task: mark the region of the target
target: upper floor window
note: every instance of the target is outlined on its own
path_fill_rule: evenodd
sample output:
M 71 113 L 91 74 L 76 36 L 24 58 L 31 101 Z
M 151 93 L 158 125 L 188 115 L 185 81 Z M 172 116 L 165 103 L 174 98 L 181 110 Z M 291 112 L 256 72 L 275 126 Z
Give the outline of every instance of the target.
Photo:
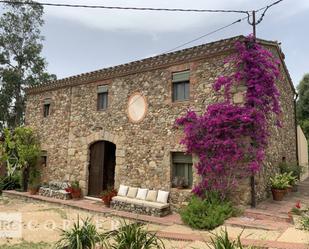
M 105 85 L 101 85 L 103 86 L 98 86 L 97 93 L 97 109 L 99 110 L 103 110 L 107 109 L 108 105 L 108 87 Z
M 172 76 L 172 99 L 174 102 L 177 101 L 184 101 L 189 99 L 190 91 L 190 82 L 189 77 L 190 71 L 186 70 L 188 71 L 177 72 L 173 73 Z
M 50 115 L 51 107 L 51 100 L 49 99 L 45 99 L 44 102 L 43 109 L 43 113 L 44 117 L 48 117 Z
M 192 187 L 193 180 L 192 171 L 192 156 L 190 155 L 185 154 L 181 152 L 173 152 L 172 155 L 172 187 L 184 188 L 188 188 Z

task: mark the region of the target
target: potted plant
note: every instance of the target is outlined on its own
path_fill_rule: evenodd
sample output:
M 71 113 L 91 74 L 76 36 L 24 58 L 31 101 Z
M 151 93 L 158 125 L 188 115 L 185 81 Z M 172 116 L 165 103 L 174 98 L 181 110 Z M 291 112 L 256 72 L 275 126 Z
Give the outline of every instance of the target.
M 104 191 L 103 191 L 101 195 L 101 198 L 104 203 L 104 204 L 106 207 L 110 207 L 110 203 L 113 197 L 117 195 L 117 191 L 113 189 L 108 189 Z
M 296 191 L 294 191 L 295 193 L 297 190 L 297 186 L 296 184 L 297 182 L 298 181 L 296 176 L 293 176 L 293 172 L 292 171 L 288 173 L 285 173 L 289 183 L 289 185 L 287 189 L 288 193 L 293 191 L 293 188 L 295 188 L 296 185 L 296 187 Z
M 31 195 L 36 195 L 40 187 L 40 177 L 41 175 L 39 170 L 35 167 L 31 167 L 30 170 L 28 184 L 28 190 Z
M 298 181 L 300 178 L 301 173 L 302 175 L 303 170 L 302 166 L 296 163 L 291 163 L 283 162 L 280 164 L 279 165 L 281 173 L 286 173 L 290 174 L 296 179 L 291 179 L 290 183 L 291 187 L 291 191 L 293 192 L 297 192 L 298 190 Z
M 188 184 L 186 179 L 184 178 L 186 177 L 175 177 L 173 181 L 173 187 L 175 187 L 179 189 L 183 189 L 188 187 Z
M 287 174 L 276 174 L 275 177 L 270 177 L 272 196 L 273 194 L 273 200 L 277 201 L 281 201 L 283 198 L 289 185 L 289 180 L 287 176 Z
M 73 199 L 80 199 L 81 197 L 81 189 L 79 185 L 79 182 L 77 181 L 75 181 L 71 183 L 69 187 L 65 189 L 68 193 L 70 193 Z

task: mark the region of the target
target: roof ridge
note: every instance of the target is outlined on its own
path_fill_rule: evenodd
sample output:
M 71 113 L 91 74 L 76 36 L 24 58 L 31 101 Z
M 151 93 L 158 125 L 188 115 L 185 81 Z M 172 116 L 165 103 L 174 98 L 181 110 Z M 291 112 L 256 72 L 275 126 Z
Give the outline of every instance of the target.
M 179 50 L 173 52 L 165 53 L 142 59 L 100 69 L 75 75 L 52 81 L 44 82 L 38 85 L 26 88 L 26 93 L 31 93 L 49 90 L 56 88 L 70 86 L 76 84 L 89 83 L 97 80 L 122 76 L 125 74 L 131 74 L 146 70 L 150 70 L 157 67 L 178 62 L 184 60 L 191 60 L 202 56 L 219 53 L 233 48 L 234 44 L 233 41 L 245 39 L 246 36 L 240 35 L 215 41 Z M 257 40 L 266 43 L 274 44 L 274 42 L 260 39 Z

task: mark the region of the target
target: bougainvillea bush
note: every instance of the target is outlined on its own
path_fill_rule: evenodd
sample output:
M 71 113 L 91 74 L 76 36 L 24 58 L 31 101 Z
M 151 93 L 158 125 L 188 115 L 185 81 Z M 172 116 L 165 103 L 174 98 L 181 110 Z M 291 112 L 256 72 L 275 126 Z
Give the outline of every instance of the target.
M 244 177 L 257 173 L 262 167 L 261 163 L 265 156 L 265 151 L 269 135 L 268 126 L 270 116 L 274 116 L 276 125 L 281 126 L 278 117 L 280 113 L 279 96 L 279 92 L 276 86 L 276 82 L 280 77 L 279 61 L 267 50 L 257 43 L 253 37 L 249 36 L 243 41 L 238 41 L 235 45 L 237 53 L 228 59 L 225 63 L 233 63 L 236 68 L 235 72 L 231 75 L 227 76 L 220 76 L 213 85 L 214 90 L 219 93 L 223 92 L 225 102 L 212 104 L 208 106 L 204 114 L 199 115 L 192 110 L 188 111 L 185 116 L 178 118 L 175 123 L 175 127 L 183 127 L 185 135 L 181 142 L 185 145 L 188 153 L 198 156 L 200 162 L 196 164 L 197 173 L 201 177 L 201 181 L 195 186 L 193 192 L 202 198 L 206 191 L 219 191 L 224 198 L 231 188 L 236 185 L 238 180 Z M 245 94 L 243 104 L 233 104 L 232 99 L 232 90 L 240 86 L 246 89 Z

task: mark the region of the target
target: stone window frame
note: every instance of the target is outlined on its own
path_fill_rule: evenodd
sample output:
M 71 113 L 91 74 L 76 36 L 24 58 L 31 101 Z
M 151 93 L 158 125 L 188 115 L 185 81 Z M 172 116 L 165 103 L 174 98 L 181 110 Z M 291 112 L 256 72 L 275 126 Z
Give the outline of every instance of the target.
M 95 98 L 94 105 L 95 111 L 100 112 L 105 112 L 109 111 L 111 106 L 112 101 L 111 90 L 110 92 L 111 86 L 110 88 L 111 82 L 109 81 L 98 81 L 100 82 L 96 82 L 94 86 L 95 86 Z M 107 95 L 107 108 L 103 109 L 99 109 L 98 106 L 98 97 L 99 93 L 97 88 L 101 86 L 106 86 L 108 88 Z
M 171 99 L 172 97 L 172 102 L 182 102 L 190 100 L 190 72 L 191 74 L 190 70 L 185 70 L 183 71 L 173 72 L 171 76 L 172 76 L 172 90 L 171 92 L 172 94 Z M 186 88 L 185 86 L 188 85 L 188 94 L 187 99 L 185 96 L 182 100 L 178 95 L 178 98 L 175 97 L 175 89 L 176 85 L 180 85 L 180 84 L 184 85 L 184 94 L 186 93 Z M 188 78 L 184 80 L 175 80 L 174 77 L 176 74 L 180 74 L 182 73 L 188 73 Z
M 44 119 L 48 119 L 53 113 L 54 109 L 54 103 L 52 97 L 45 97 L 42 101 L 42 105 L 41 103 L 42 107 L 41 112 Z M 49 109 L 49 114 L 45 116 L 45 107 L 47 104 L 48 101 Z
M 185 154 L 185 152 L 183 151 L 170 151 L 170 182 L 170 186 L 172 189 L 176 189 L 178 187 L 174 186 L 173 185 L 174 171 L 174 167 L 173 154 L 177 153 L 181 153 Z M 191 165 L 192 169 L 191 173 L 192 181 L 191 183 L 188 187 L 181 189 L 186 191 L 188 190 L 192 190 L 193 187 L 195 182 L 194 175 L 194 160 L 193 156 L 190 157 L 192 158 Z
M 168 78 L 169 78 L 168 85 L 168 99 L 167 103 L 172 106 L 183 105 L 189 105 L 194 99 L 195 94 L 195 90 L 196 78 L 194 74 L 196 68 L 197 62 L 189 62 L 191 63 L 186 63 L 172 66 L 166 69 L 169 75 Z M 190 73 L 189 82 L 189 97 L 187 100 L 181 101 L 173 101 L 173 81 L 172 79 L 173 73 L 181 72 L 183 71 L 189 71 Z

